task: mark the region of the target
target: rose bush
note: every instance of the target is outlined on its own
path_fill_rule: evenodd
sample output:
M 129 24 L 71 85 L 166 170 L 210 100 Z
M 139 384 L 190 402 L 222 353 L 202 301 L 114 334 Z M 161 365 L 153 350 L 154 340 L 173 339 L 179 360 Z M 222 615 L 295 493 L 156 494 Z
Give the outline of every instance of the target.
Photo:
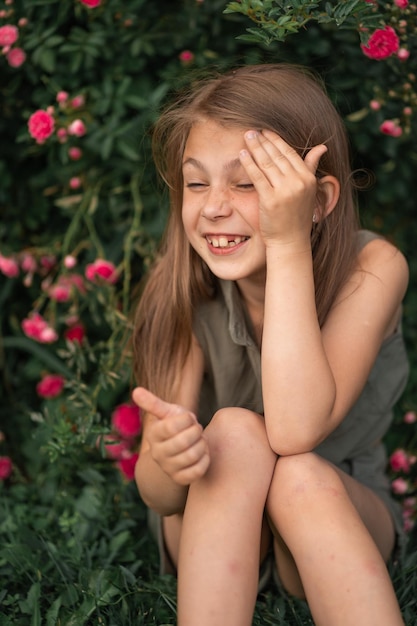
M 168 94 L 210 66 L 227 67 L 240 63 L 286 60 L 307 64 L 320 70 L 350 129 L 355 167 L 373 170 L 378 183 L 360 197 L 365 226 L 387 233 L 410 257 L 411 287 L 405 306 L 405 334 L 410 346 L 416 345 L 417 333 L 412 320 L 417 318 L 413 188 L 416 158 L 415 145 L 416 7 L 409 2 L 341 2 L 337 19 L 299 21 L 275 39 L 276 20 L 267 20 L 251 34 L 252 41 L 237 39 L 247 27 L 245 12 L 275 9 L 282 3 L 241 0 L 236 11 L 225 15 L 225 1 L 174 0 L 148 4 L 145 0 L 0 0 L 0 70 L 2 74 L 0 108 L 0 321 L 1 398 L 0 409 L 0 574 L 5 582 L 0 609 L 0 623 L 90 624 L 168 623 L 173 619 L 166 591 L 141 584 L 157 573 L 156 556 L 146 530 L 145 511 L 132 481 L 141 430 L 140 412 L 130 404 L 131 378 L 129 335 L 137 286 L 154 255 L 165 222 L 167 202 L 160 190 L 151 164 L 149 130 Z M 387 443 L 391 461 L 393 489 L 404 505 L 405 525 L 411 531 L 415 519 L 417 356 L 411 351 L 412 375 Z M 360 45 L 372 47 L 372 33 L 390 26 L 399 38 L 398 50 L 392 38 L 387 58 L 369 58 Z M 291 6 L 306 11 L 307 2 L 288 3 L 286 18 L 291 17 Z M 364 18 L 367 31 L 356 28 Z M 410 597 L 403 589 L 403 606 Z

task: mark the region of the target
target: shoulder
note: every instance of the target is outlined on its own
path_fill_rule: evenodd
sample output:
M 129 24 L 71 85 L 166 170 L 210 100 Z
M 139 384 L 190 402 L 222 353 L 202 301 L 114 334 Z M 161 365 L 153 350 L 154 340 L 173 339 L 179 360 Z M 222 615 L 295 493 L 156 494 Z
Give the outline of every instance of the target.
M 373 276 L 377 278 L 384 283 L 388 283 L 397 290 L 404 295 L 408 284 L 409 274 L 409 270 L 407 260 L 401 251 L 394 245 L 387 240 L 378 236 L 374 236 L 367 241 L 359 250 L 357 260 L 357 270 L 362 274 Z
M 384 339 L 397 326 L 401 313 L 401 305 L 407 289 L 409 277 L 408 265 L 405 257 L 396 246 L 383 238 L 376 236 L 369 239 L 367 243 L 359 249 L 354 268 L 349 278 L 341 289 L 330 312 L 325 325 L 333 326 L 332 321 L 346 332 L 349 327 L 355 328 L 355 320 L 367 328 L 373 328 L 376 343 Z

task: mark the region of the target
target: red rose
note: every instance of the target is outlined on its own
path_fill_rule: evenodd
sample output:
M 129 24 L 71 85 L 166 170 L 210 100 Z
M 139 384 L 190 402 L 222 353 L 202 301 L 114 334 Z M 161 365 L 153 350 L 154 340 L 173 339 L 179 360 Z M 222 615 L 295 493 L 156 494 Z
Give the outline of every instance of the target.
M 36 388 L 38 395 L 44 398 L 52 398 L 56 397 L 61 394 L 64 386 L 64 380 L 63 376 L 59 375 L 50 374 L 43 377 L 41 381 L 37 384 Z
M 399 50 L 399 39 L 394 29 L 388 25 L 385 28 L 376 30 L 370 37 L 367 45 L 361 45 L 362 50 L 366 56 L 375 60 L 381 60 L 387 58 Z

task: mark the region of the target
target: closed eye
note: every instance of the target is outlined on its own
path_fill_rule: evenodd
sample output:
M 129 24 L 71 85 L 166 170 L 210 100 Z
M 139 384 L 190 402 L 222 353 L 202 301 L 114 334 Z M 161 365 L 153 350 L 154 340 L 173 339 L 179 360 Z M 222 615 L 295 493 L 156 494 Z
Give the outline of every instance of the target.
M 240 184 L 236 185 L 237 188 L 242 189 L 246 189 L 250 190 L 254 189 L 254 185 L 251 183 L 247 183 L 243 184 Z
M 193 182 L 191 183 L 187 183 L 185 186 L 188 188 L 193 189 L 204 188 L 208 186 L 207 184 L 197 182 Z

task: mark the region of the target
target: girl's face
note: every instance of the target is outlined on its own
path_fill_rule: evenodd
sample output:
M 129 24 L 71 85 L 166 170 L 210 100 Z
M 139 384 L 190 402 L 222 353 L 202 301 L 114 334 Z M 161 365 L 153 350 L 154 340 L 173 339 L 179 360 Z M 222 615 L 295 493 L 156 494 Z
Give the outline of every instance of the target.
M 245 148 L 244 133 L 247 129 L 232 128 L 228 129 L 210 120 L 197 122 L 190 131 L 183 155 L 183 174 L 184 182 L 182 216 L 185 232 L 191 245 L 215 275 L 221 279 L 239 281 L 242 288 L 247 282 L 265 285 L 265 247 L 259 231 L 259 216 L 258 195 L 239 160 L 239 151 Z

